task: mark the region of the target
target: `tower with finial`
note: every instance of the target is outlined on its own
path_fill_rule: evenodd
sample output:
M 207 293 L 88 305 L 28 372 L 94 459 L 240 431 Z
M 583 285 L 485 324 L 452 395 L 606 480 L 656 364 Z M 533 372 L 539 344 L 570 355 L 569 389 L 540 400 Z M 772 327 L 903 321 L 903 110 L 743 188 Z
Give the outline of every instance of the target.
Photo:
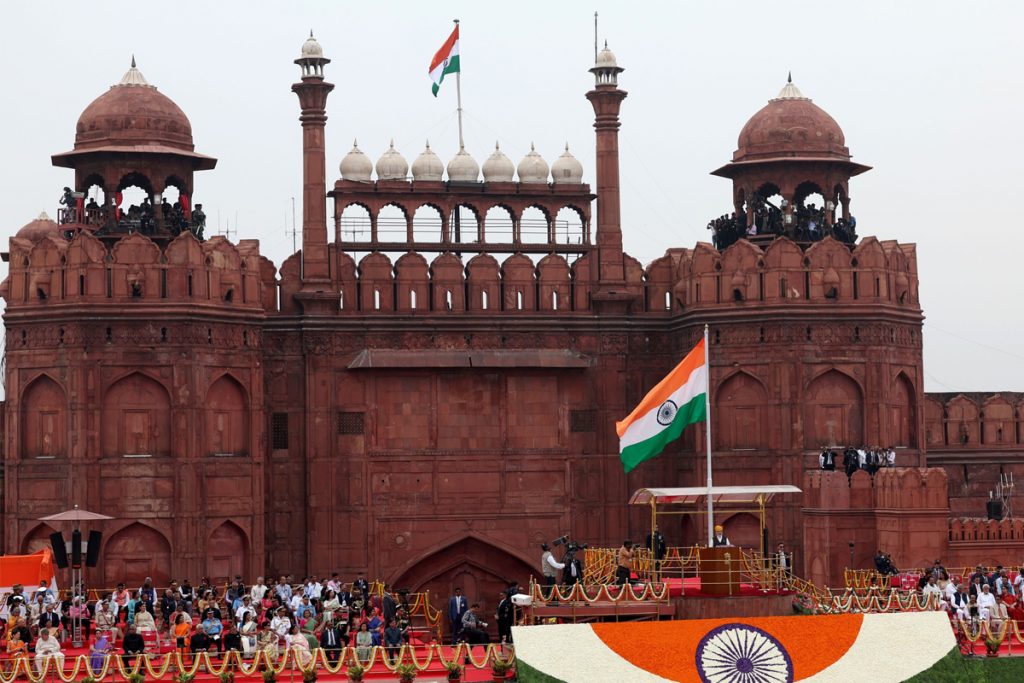
M 300 55 L 294 62 L 301 67 L 301 81 L 291 87 L 300 100 L 301 112 L 300 120 L 303 132 L 303 213 L 302 236 L 302 289 L 297 295 L 307 313 L 329 313 L 335 305 L 336 295 L 330 293 L 327 238 L 325 129 L 326 121 L 326 100 L 334 85 L 324 80 L 324 66 L 331 61 L 323 55 L 323 49 L 310 31 L 310 36 L 302 46 Z
M 595 111 L 597 203 L 598 214 L 596 240 L 598 248 L 597 290 L 592 297 L 599 310 L 618 313 L 626 310 L 637 293 L 627 291 L 625 283 L 625 268 L 622 243 L 620 208 L 619 152 L 618 148 L 619 112 L 622 101 L 628 94 L 617 86 L 617 76 L 623 71 L 606 42 L 603 49 L 598 53 L 591 71 L 595 77 L 595 88 L 586 94 Z

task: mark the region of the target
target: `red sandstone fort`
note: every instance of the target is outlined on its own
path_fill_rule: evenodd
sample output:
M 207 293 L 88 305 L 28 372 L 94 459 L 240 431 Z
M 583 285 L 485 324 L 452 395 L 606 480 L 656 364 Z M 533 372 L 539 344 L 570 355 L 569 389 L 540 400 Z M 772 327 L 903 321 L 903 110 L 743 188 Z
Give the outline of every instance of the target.
M 455 582 L 477 596 L 537 572 L 538 543 L 563 535 L 608 547 L 647 533 L 647 519 L 624 504 L 637 487 L 703 484 L 703 431 L 692 428 L 662 455 L 624 476 L 613 425 L 689 350 L 709 323 L 716 484 L 795 484 L 805 490 L 769 508 L 770 539 L 797 550 L 798 570 L 815 582 L 836 584 L 845 565 L 868 566 L 877 548 L 890 551 L 897 566 L 1020 562 L 1024 520 L 983 521 L 984 503 L 1002 473 L 1024 474 L 1024 397 L 1018 394 L 924 394 L 916 246 L 883 236 L 844 241 L 757 233 L 719 250 L 707 243 L 672 249 L 646 266 L 623 252 L 618 151 L 621 70 L 607 47 L 593 65 L 597 187 L 584 184 L 581 164 L 567 151 L 550 165 L 534 150 L 516 166 L 498 149 L 481 166 L 463 149 L 446 166 L 429 147 L 410 167 L 393 146 L 375 165 L 356 146 L 341 161 L 340 178 L 327 184 L 325 57 L 312 37 L 299 57 L 304 196 L 301 249 L 275 268 L 252 239 L 199 238 L 158 211 L 144 230 L 120 206 L 122 190 L 140 187 L 156 206 L 173 194 L 189 219 L 196 172 L 214 168 L 216 160 L 196 152 L 187 115 L 134 68 L 87 107 L 77 121 L 74 149 L 54 156 L 75 196 L 102 196 L 99 206 L 68 205 L 56 221 L 34 220 L 10 238 L 4 296 L 6 333 L 2 549 L 10 554 L 42 548 L 53 530 L 37 519 L 75 504 L 108 514 L 101 564 L 89 584 L 187 577 L 365 571 L 401 587 L 447 592 Z M 733 181 L 728 208 L 751 225 L 753 197 L 776 196 L 787 227 L 812 194 L 826 199 L 826 224 L 850 219 L 851 179 L 869 168 L 853 161 L 838 123 L 790 83 L 743 127 L 732 160 L 714 173 Z M 822 445 L 895 446 L 898 467 L 871 475 L 817 472 Z M 759 521 L 744 512 L 720 519 L 735 544 L 758 545 Z M 670 545 L 699 542 L 701 522 L 663 524 Z M 861 234 L 871 234 L 872 216 L 861 216 Z

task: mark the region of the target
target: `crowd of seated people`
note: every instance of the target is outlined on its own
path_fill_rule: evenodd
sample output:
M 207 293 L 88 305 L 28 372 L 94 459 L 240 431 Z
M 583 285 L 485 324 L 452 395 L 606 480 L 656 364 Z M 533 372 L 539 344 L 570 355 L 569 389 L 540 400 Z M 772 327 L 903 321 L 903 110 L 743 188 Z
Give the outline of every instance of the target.
M 862 470 L 874 475 L 879 469 L 887 467 L 896 467 L 896 453 L 894 448 L 868 447 L 862 445 L 858 447 L 847 446 L 844 450 L 834 446 L 827 446 L 822 448 L 819 457 L 819 469 L 826 471 L 835 471 L 840 464 L 849 478 L 856 472 Z M 841 450 L 842 456 L 841 462 L 838 455 Z
M 857 241 L 856 220 L 852 215 L 848 221 L 841 217 L 833 221 L 830 226 L 826 220 L 826 209 L 816 207 L 813 203 L 805 205 L 801 203 L 796 205 L 792 224 L 786 225 L 785 218 L 786 201 L 782 199 L 781 206 L 777 207 L 759 195 L 755 195 L 746 208 L 753 218 L 748 226 L 746 213 L 740 215 L 735 211 L 710 220 L 706 228 L 712 231 L 712 241 L 716 249 L 722 250 L 741 239 L 761 235 L 786 236 L 799 242 L 819 241 L 829 235 L 846 244 L 853 244 Z
M 114 208 L 116 220 L 112 223 L 118 231 L 135 231 L 149 235 L 156 234 L 156 211 L 160 212 L 165 230 L 176 236 L 186 231 L 190 231 L 202 241 L 206 220 L 201 204 L 196 204 L 188 216 L 180 201 L 169 203 L 165 197 L 159 207 L 154 207 L 149 197 L 145 197 L 139 205 L 132 205 L 123 211 L 119 208 Z M 92 197 L 84 207 L 84 215 L 80 215 L 77 198 L 70 188 L 66 187 L 59 203 L 64 207 L 58 213 L 60 224 L 81 223 L 96 227 L 99 235 L 108 229 L 107 209 L 100 206 Z
M 275 662 L 289 650 L 303 666 L 313 658 L 312 650 L 323 648 L 328 662 L 337 662 L 344 647 L 352 646 L 362 660 L 370 659 L 373 646 L 383 646 L 391 657 L 397 656 L 402 645 L 410 642 L 411 612 L 407 592 L 394 594 L 385 585 L 382 591 L 371 594 L 369 583 L 361 576 L 350 584 L 341 582 L 336 573 L 324 582 L 311 575 L 295 585 L 283 576 L 270 586 L 260 576 L 254 585 L 247 587 L 239 576 L 222 591 L 205 579 L 195 588 L 187 579 L 159 591 L 150 579 L 133 591 L 121 584 L 92 601 L 82 586 L 60 597 L 44 583 L 31 592 L 18 585 L 3 602 L 6 621 L 4 647 L 10 660 L 27 659 L 33 651 L 37 671 L 50 659 L 63 662 L 62 642 L 70 641 L 76 626 L 83 642 L 91 642 L 90 653 L 95 669 L 101 667 L 105 655 L 117 653 L 129 667 L 139 655 L 176 651 L 189 657 L 204 651 L 213 655 L 236 651 L 243 657 L 253 657 L 258 650 Z
M 1024 590 L 1024 576 L 1019 567 L 1016 572 L 999 565 L 992 572 L 978 565 L 971 574 L 950 575 L 938 559 L 932 566 L 921 569 L 917 581 L 917 589 L 923 597 L 935 595 L 938 602 L 938 608 L 947 612 L 953 622 L 977 629 L 981 623 L 985 623 L 992 629 L 999 629 L 1008 618 L 1017 621 L 1019 626 L 1024 625 L 1024 609 L 1021 604 L 1021 597 Z

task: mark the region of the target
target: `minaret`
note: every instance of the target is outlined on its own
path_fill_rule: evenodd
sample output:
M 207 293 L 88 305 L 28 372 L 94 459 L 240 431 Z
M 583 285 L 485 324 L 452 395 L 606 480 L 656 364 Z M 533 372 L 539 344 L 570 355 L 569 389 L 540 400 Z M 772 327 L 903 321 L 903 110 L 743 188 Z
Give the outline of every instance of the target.
M 330 278 L 327 245 L 326 173 L 325 145 L 326 99 L 335 86 L 324 81 L 323 68 L 330 60 L 324 57 L 322 48 L 311 33 L 308 40 L 303 44 L 300 57 L 294 61 L 301 67 L 301 82 L 293 84 L 292 89 L 299 97 L 301 108 L 300 120 L 303 128 L 303 212 L 302 235 L 302 288 L 299 297 L 308 313 L 312 301 L 321 297 L 311 296 L 318 292 L 328 293 Z
M 598 217 L 596 237 L 598 249 L 598 288 L 594 296 L 597 301 L 621 301 L 633 297 L 625 292 L 625 284 L 620 211 L 619 154 L 618 148 L 619 112 L 622 101 L 628 94 L 617 87 L 617 75 L 624 70 L 617 65 L 616 58 L 606 44 L 596 58 L 594 67 L 590 70 L 595 76 L 595 88 L 586 94 L 595 111 L 596 149 L 597 207 Z

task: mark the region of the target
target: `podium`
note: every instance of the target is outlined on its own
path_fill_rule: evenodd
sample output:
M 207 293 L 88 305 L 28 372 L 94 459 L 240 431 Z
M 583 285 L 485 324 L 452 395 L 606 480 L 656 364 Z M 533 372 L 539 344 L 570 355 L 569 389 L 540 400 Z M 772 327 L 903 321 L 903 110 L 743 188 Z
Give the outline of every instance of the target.
M 707 595 L 720 596 L 738 595 L 740 590 L 740 575 L 741 565 L 740 549 L 733 546 L 721 546 L 717 547 L 698 548 L 698 576 L 701 580 L 701 591 Z

